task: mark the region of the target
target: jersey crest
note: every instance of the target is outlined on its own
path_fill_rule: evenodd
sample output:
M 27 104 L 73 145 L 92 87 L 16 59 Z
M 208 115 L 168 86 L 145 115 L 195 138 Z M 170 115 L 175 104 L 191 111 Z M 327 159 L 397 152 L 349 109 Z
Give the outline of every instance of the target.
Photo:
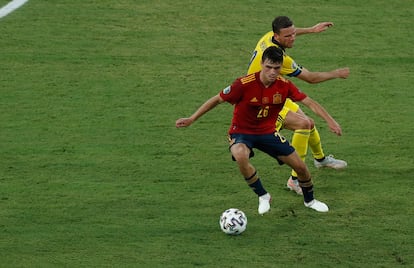
M 273 95 L 273 104 L 281 104 L 282 102 L 282 95 L 278 93 L 278 94 Z

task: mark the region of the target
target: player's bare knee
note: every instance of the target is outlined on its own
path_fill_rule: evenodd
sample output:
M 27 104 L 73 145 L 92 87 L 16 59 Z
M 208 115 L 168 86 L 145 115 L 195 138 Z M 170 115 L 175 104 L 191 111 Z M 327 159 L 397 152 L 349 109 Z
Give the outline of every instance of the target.
M 310 122 L 310 128 L 308 129 L 313 129 L 315 127 L 315 123 L 313 119 L 312 118 L 308 118 Z
M 239 163 L 247 163 L 249 162 L 249 158 L 248 155 L 238 153 L 234 154 L 233 152 L 232 156 L 235 161 Z
M 313 120 L 307 117 L 300 117 L 302 118 L 298 118 L 294 125 L 295 125 L 294 129 L 296 130 L 301 129 L 312 129 L 314 124 Z
M 231 146 L 231 151 L 233 159 L 238 162 L 248 162 L 249 160 L 250 149 L 246 146 L 243 144 L 233 144 L 235 145 Z
M 307 119 L 302 121 L 304 121 L 303 125 L 304 125 L 303 129 L 312 129 L 313 124 L 314 124 L 312 119 L 308 118 L 305 118 Z

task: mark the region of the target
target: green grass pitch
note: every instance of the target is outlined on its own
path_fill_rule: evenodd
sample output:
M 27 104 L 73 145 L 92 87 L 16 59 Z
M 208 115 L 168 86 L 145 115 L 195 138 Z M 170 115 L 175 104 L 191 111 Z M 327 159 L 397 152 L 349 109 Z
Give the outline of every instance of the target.
M 414 267 L 413 151 L 414 83 L 413 21 L 414 11 L 412 2 L 404 0 L 294 1 L 173 1 L 143 0 L 41 1 L 32 0 L 0 21 L 0 263 L 6 267 L 400 267 Z M 315 118 L 321 134 L 325 152 L 348 162 L 348 168 L 342 172 L 314 169 L 310 154 L 307 161 L 314 180 L 316 197 L 330 205 L 330 213 L 320 214 L 304 207 L 301 198 L 284 189 L 290 170 L 259 152 L 253 160 L 266 187 L 273 197 L 272 212 L 262 217 L 257 214 L 257 198 L 245 184 L 227 149 L 226 133 L 231 119 L 232 106 L 223 104 L 187 129 L 175 129 L 176 118 L 190 115 L 200 104 L 246 72 L 251 52 L 261 35 L 271 29 L 271 22 L 276 15 L 289 15 L 297 27 L 313 25 L 320 21 L 333 21 L 335 26 L 319 34 L 298 37 L 294 47 L 289 52 L 298 62 L 311 70 L 327 70 L 347 66 L 352 70 L 349 78 L 311 85 L 292 79 L 300 88 L 326 107 L 343 128 L 344 135 L 336 138 L 319 118 Z M 218 223 L 220 213 L 231 206 L 244 210 L 248 218 L 248 228 L 241 236 L 231 237 L 221 232 Z M 10 1 L 0 1 L 2 7 Z

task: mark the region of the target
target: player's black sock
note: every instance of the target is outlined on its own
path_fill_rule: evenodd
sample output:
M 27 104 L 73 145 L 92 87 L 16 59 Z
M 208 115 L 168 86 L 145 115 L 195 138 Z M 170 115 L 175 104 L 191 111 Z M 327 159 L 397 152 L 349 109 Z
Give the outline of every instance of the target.
M 313 192 L 313 184 L 311 179 L 307 180 L 309 181 L 299 181 L 299 184 L 302 189 L 303 194 L 304 198 L 304 200 L 306 203 L 310 202 L 314 199 Z
M 256 170 L 253 175 L 247 178 L 245 178 L 245 180 L 250 188 L 259 196 L 261 196 L 267 193 L 262 184 L 259 177 L 258 176 Z
M 325 155 L 323 158 L 319 159 L 317 159 L 315 158 L 316 161 L 321 162 L 325 160 Z

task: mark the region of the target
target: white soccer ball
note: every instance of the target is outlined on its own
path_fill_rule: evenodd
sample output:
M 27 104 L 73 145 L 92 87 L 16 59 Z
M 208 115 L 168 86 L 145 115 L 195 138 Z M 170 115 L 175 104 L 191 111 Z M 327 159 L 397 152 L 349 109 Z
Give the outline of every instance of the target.
M 244 212 L 236 208 L 230 208 L 223 212 L 221 216 L 220 215 L 219 223 L 221 230 L 225 233 L 231 235 L 238 235 L 245 231 L 245 230 L 247 226 L 247 218 Z

